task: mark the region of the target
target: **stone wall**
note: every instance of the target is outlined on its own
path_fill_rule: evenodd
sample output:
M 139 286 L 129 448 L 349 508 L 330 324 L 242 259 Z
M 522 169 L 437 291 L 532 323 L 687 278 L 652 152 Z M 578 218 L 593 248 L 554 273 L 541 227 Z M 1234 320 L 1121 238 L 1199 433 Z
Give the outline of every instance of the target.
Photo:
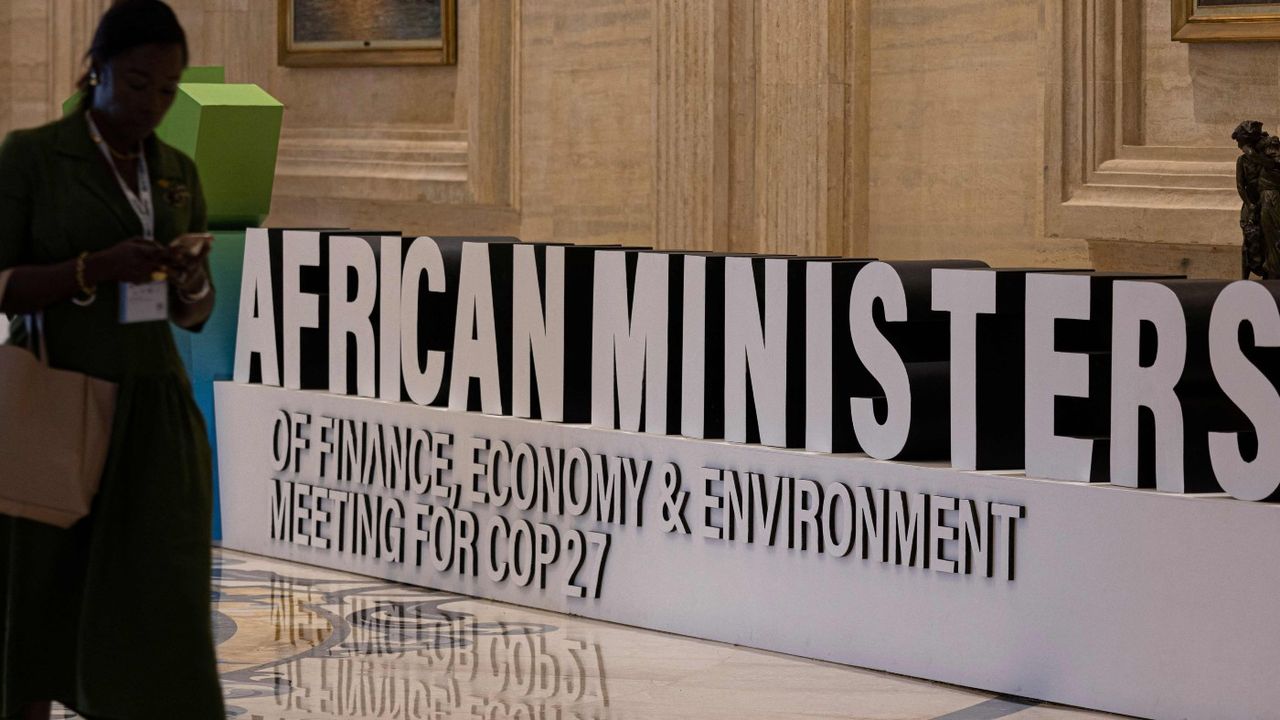
M 1228 277 L 1239 275 L 1238 199 L 1234 188 L 1234 148 L 1228 134 L 1240 116 L 1267 108 L 1265 96 L 1254 97 L 1274 74 L 1275 43 L 1189 45 L 1170 41 L 1170 1 L 1082 0 L 1078 3 L 1048 4 L 1042 45 L 1046 51 L 1046 235 L 1085 238 L 1093 266 Z
M 1169 42 L 1169 2 L 1165 0 L 1144 0 L 1146 14 L 1143 62 L 1143 87 L 1146 112 L 1143 125 L 1145 144 L 1161 146 L 1220 147 L 1231 146 L 1230 133 L 1242 118 L 1257 119 L 1276 129 L 1280 124 L 1280 43 L 1189 43 Z
M 41 124 L 57 117 L 63 100 L 72 93 L 76 82 L 84 71 L 82 59 L 90 43 L 97 19 L 112 0 L 6 0 L 0 6 L 0 90 L 3 101 L 0 105 L 0 132 Z
M 12 53 L 11 30 L 11 8 L 9 4 L 0 5 L 0 100 L 0 124 L 0 131 L 6 130 L 12 126 L 10 118 L 11 114 L 11 100 L 13 96 L 11 78 L 11 61 Z
M 1087 265 L 1083 243 L 1044 237 L 1044 145 L 1043 99 L 1047 77 L 1043 61 L 1044 3 L 1034 0 L 975 3 L 964 0 L 874 0 L 871 21 L 870 166 L 871 254 L 880 257 L 923 258 L 951 255 L 974 256 L 1005 264 Z
M 1183 45 L 1169 40 L 1170 0 L 1012 0 L 996 3 L 931 0 L 459 0 L 459 63 L 453 67 L 293 69 L 275 65 L 276 3 L 272 0 L 173 0 L 191 35 L 195 62 L 227 65 L 230 81 L 258 82 L 288 105 L 272 223 L 402 228 L 415 233 L 516 234 L 528 240 L 655 245 L 659 247 L 916 258 L 970 256 L 997 263 L 1184 271 L 1196 275 L 1231 275 L 1238 269 L 1230 128 L 1245 114 L 1280 125 L 1273 101 L 1280 84 L 1280 43 Z M 107 0 L 9 0 L 0 11 L 0 88 L 9 99 L 0 126 L 17 127 L 50 118 L 74 77 L 95 16 Z

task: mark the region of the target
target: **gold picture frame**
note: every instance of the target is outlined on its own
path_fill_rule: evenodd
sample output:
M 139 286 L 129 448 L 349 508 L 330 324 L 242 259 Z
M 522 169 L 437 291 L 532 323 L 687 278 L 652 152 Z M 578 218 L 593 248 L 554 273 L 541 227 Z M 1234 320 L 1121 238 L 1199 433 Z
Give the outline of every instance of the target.
M 287 67 L 398 66 L 409 65 L 456 65 L 457 49 L 457 0 L 438 0 L 439 37 L 361 37 L 378 32 L 377 23 L 365 23 L 360 27 L 336 27 L 333 23 L 339 19 L 347 21 L 368 19 L 368 15 L 352 12 L 351 0 L 278 0 L 278 64 Z M 394 24 L 397 31 L 407 26 L 402 21 Z M 406 8 L 404 13 L 421 12 L 419 8 Z M 394 1 L 382 0 L 380 4 L 394 6 Z M 347 18 L 342 18 L 339 10 L 347 10 Z M 299 30 L 308 37 L 298 37 Z M 300 17 L 299 12 L 312 14 Z
M 1172 0 L 1172 40 L 1186 42 L 1239 42 L 1280 40 L 1280 2 L 1271 1 L 1219 0 Z

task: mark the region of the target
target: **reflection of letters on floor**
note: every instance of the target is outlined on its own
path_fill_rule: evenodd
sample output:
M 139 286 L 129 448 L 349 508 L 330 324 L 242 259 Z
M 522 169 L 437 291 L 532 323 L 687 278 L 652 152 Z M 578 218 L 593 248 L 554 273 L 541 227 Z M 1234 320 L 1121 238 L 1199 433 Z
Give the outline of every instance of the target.
M 375 718 L 431 718 L 466 710 L 469 717 L 543 717 L 544 705 L 573 704 L 578 710 L 561 718 L 598 718 L 609 703 L 604 649 L 584 631 L 540 621 L 531 610 L 511 618 L 509 609 L 449 593 L 416 589 L 219 550 L 215 583 L 219 584 L 220 600 L 215 620 L 229 704 L 242 706 L 251 717 L 274 717 L 267 712 L 299 711 L 326 717 Z M 578 622 L 543 614 L 547 620 Z

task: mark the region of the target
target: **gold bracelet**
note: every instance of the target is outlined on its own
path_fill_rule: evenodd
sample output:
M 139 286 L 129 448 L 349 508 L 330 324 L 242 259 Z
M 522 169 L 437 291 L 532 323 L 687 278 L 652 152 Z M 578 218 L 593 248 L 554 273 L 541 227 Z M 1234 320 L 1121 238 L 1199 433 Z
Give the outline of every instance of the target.
M 77 256 L 75 263 L 75 278 L 82 297 L 72 298 L 76 304 L 83 306 L 91 304 L 96 298 L 97 285 L 90 286 L 86 280 L 86 262 L 90 252 L 84 251 Z

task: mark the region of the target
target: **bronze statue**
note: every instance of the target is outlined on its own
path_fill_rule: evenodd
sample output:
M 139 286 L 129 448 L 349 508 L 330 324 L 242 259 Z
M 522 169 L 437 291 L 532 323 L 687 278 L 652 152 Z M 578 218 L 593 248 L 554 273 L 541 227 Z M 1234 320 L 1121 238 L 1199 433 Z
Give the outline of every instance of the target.
M 1236 160 L 1236 184 L 1242 203 L 1239 222 L 1243 236 L 1242 255 L 1242 278 L 1247 279 L 1251 273 L 1264 278 L 1280 277 L 1280 258 L 1276 249 L 1276 241 L 1280 239 L 1280 207 L 1275 207 L 1280 200 L 1274 180 L 1280 180 L 1273 167 L 1268 181 L 1267 200 L 1271 205 L 1270 219 L 1265 224 L 1270 226 L 1272 233 L 1267 233 L 1264 228 L 1264 195 L 1262 177 L 1268 165 L 1273 165 L 1263 148 L 1277 139 L 1262 130 L 1262 123 L 1258 121 L 1244 121 L 1231 133 L 1242 153 Z
M 1265 274 L 1259 273 L 1263 279 L 1280 279 L 1280 137 L 1270 136 L 1258 141 L 1255 151 L 1259 156 L 1260 172 L 1258 179 L 1258 188 L 1259 192 L 1258 211 L 1262 235 L 1262 264 Z

